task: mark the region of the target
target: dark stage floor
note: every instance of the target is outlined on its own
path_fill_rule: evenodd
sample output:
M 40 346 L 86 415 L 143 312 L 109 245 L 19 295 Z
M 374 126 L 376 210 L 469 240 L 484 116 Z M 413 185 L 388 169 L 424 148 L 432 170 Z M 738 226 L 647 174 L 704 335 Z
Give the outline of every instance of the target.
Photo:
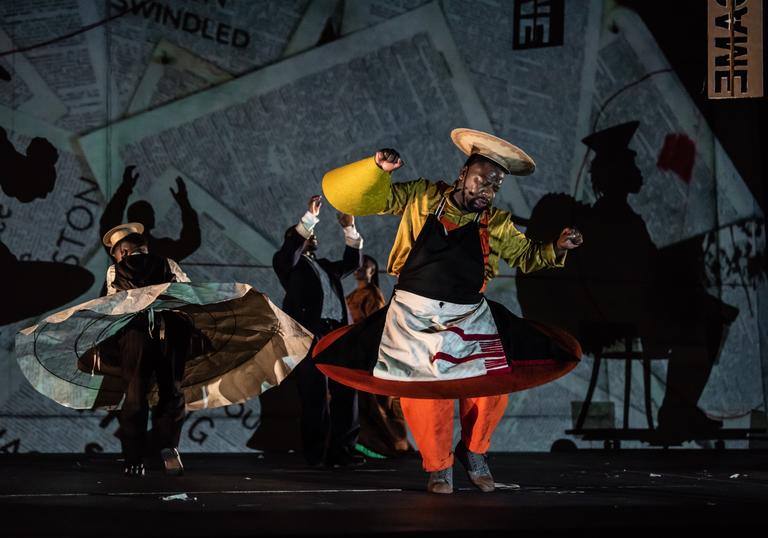
M 698 534 L 734 536 L 734 529 L 754 528 L 763 536 L 768 518 L 768 451 L 643 450 L 639 451 L 583 451 L 567 453 L 493 454 L 491 464 L 499 489 L 488 495 L 473 489 L 460 467 L 455 467 L 457 492 L 449 496 L 430 495 L 424 491 L 425 477 L 416 458 L 376 461 L 354 470 L 335 471 L 305 468 L 299 456 L 192 454 L 184 456 L 187 474 L 179 478 L 166 477 L 157 469 L 141 480 L 121 477 L 115 455 L 4 455 L 0 457 L 0 495 L 3 537 L 34 534 L 51 536 L 114 535 L 155 536 L 303 535 L 378 534 L 461 536 L 491 535 L 506 536 L 498 531 L 515 531 L 511 536 L 576 534 L 626 536 L 628 528 L 652 537 L 664 528 L 677 527 L 690 536 Z M 163 499 L 184 492 L 189 500 Z

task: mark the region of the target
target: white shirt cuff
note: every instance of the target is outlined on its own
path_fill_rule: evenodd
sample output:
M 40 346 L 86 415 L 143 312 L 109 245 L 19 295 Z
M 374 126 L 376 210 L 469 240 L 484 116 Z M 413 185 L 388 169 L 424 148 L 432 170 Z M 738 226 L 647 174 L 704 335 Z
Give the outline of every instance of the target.
M 307 239 L 311 236 L 315 226 L 319 222 L 319 218 L 307 211 L 302 217 L 296 227 L 297 232 L 304 238 Z
M 343 230 L 345 238 L 345 244 L 351 248 L 360 249 L 363 247 L 363 238 L 356 229 L 354 225 L 343 227 Z

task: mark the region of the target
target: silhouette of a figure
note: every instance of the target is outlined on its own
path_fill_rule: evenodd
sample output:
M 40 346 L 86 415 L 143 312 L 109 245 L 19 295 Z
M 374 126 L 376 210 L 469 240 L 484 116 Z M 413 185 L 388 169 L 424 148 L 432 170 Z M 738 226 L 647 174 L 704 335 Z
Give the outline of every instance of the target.
M 0 326 L 41 314 L 56 307 L 67 303 L 87 291 L 94 281 L 93 274 L 81 267 L 59 262 L 19 261 L 6 245 L 0 241 L 0 269 L 4 282 L 2 291 L 3 303 L 0 313 Z M 55 165 L 59 156 L 56 148 L 44 138 L 33 138 L 26 149 L 26 154 L 19 153 L 8 138 L 6 131 L 0 127 L 0 187 L 7 196 L 15 198 L 23 203 L 29 203 L 38 198 L 44 199 L 54 188 L 57 176 Z
M 102 234 L 126 220 L 132 222 L 140 222 L 144 227 L 144 233 L 150 251 L 160 256 L 180 261 L 188 257 L 200 247 L 201 241 L 201 232 L 197 213 L 189 202 L 185 183 L 182 178 L 176 177 L 177 191 L 169 189 L 181 211 L 182 227 L 179 239 L 174 239 L 166 237 L 156 237 L 152 234 L 152 230 L 155 226 L 155 213 L 150 203 L 144 200 L 136 201 L 127 208 L 127 214 L 124 218 L 129 199 L 139 177 L 139 173 L 134 173 L 135 166 L 127 166 L 124 171 L 122 182 L 106 206 L 100 222 L 100 226 Z
M 37 198 L 45 198 L 53 190 L 56 179 L 56 172 L 55 165 L 58 159 L 58 150 L 44 138 L 36 137 L 31 140 L 26 149 L 26 154 L 19 153 L 8 138 L 6 130 L 0 127 L 0 161 L 2 165 L 0 169 L 0 183 L 5 194 L 27 204 Z
M 702 284 L 703 262 L 700 237 L 659 250 L 653 242 L 642 218 L 629 206 L 628 197 L 641 191 L 643 178 L 635 162 L 636 153 L 628 147 L 640 122 L 629 122 L 594 133 L 582 141 L 596 153 L 590 168 L 592 186 L 597 200 L 591 208 L 565 195 L 545 195 L 534 208 L 527 234 L 542 240 L 551 240 L 552 231 L 544 226 L 557 228 L 556 215 L 566 215 L 569 224 L 578 227 L 589 239 L 579 251 L 569 253 L 569 262 L 559 274 L 517 275 L 519 300 L 525 316 L 555 323 L 575 333 L 588 353 L 611 343 L 618 337 L 617 327 L 630 327 L 630 331 L 641 338 L 644 352 L 649 356 L 669 353 L 666 393 L 658 414 L 659 430 L 674 435 L 703 434 L 716 431 L 723 423 L 709 418 L 696 406 L 724 340 L 726 327 L 736 318 L 738 310 L 709 295 Z M 569 307 L 555 311 L 547 297 L 566 294 Z

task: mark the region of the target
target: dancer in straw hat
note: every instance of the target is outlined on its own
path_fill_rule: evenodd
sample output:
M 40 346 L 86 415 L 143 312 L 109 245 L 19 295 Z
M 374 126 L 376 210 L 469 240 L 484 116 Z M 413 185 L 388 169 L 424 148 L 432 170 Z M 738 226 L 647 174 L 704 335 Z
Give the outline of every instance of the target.
M 492 206 L 506 174 L 530 175 L 535 167 L 533 160 L 515 145 L 489 134 L 469 129 L 456 129 L 450 134 L 454 142 L 468 157 L 453 185 L 421 179 L 403 183 L 391 183 L 391 173 L 404 165 L 397 151 L 383 148 L 370 158 L 327 172 L 322 183 L 327 200 L 341 211 L 352 214 L 388 214 L 401 216 L 400 226 L 389 258 L 388 271 L 399 279 L 389 305 L 356 324 L 336 330 L 321 340 L 313 353 L 319 368 L 332 378 L 364 391 L 401 397 L 402 408 L 422 456 L 424 469 L 429 473 L 427 488 L 432 494 L 453 492 L 452 469 L 454 454 L 467 470 L 471 482 L 485 493 L 494 490 L 494 483 L 485 455 L 507 404 L 507 393 L 528 388 L 556 379 L 574 368 L 582 354 L 578 342 L 562 331 L 523 320 L 483 295 L 487 284 L 498 272 L 500 258 L 525 272 L 564 266 L 567 251 L 582 244 L 580 231 L 567 227 L 550 243 L 535 243 L 515 228 L 509 213 Z M 462 429 L 461 440 L 452 452 L 453 399 L 459 399 Z

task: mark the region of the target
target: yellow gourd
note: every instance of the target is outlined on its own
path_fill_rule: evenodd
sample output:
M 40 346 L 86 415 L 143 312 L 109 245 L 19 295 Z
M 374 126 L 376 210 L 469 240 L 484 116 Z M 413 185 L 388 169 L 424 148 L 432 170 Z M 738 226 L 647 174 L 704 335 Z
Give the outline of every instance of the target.
M 391 175 L 378 167 L 375 162 L 374 157 L 370 157 L 329 171 L 322 177 L 322 189 L 325 197 L 332 206 L 341 212 L 357 216 L 376 214 L 384 209 L 391 188 Z

